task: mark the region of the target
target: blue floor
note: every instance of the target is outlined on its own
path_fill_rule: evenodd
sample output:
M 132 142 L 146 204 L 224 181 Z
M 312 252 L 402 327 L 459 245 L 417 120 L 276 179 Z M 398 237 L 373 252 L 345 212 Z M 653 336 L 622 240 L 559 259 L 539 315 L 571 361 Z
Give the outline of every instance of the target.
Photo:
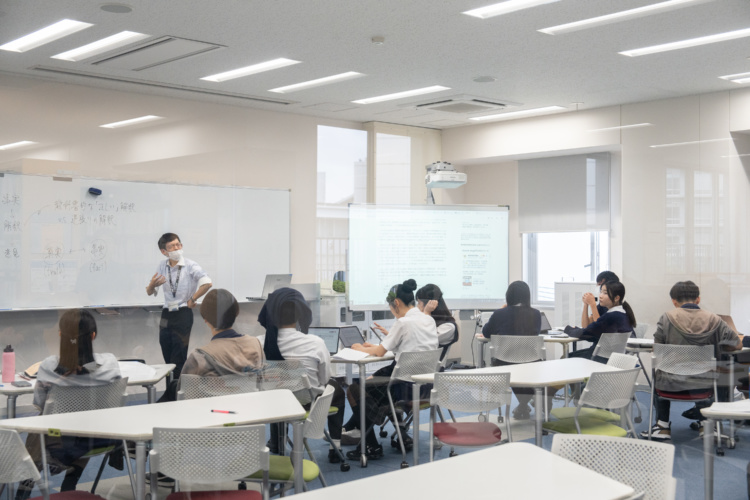
M 703 466 L 704 467 L 702 440 L 697 432 L 689 428 L 689 421 L 680 416 L 682 412 L 692 406 L 685 403 L 672 403 L 672 442 L 676 447 L 674 470 L 674 475 L 677 479 L 677 499 L 699 500 L 704 498 Z M 737 447 L 733 450 L 725 450 L 725 457 L 716 457 L 715 466 L 715 488 L 714 497 L 718 500 L 748 499 L 746 475 L 747 466 L 750 461 L 750 428 L 740 427 L 737 431 Z M 386 454 L 382 459 L 370 461 L 367 468 L 360 468 L 358 462 L 350 462 L 352 468 L 347 472 L 340 471 L 338 464 L 329 464 L 327 460 L 328 443 L 315 441 L 310 443 L 320 463 L 320 467 L 329 485 L 355 480 L 364 477 L 400 469 L 401 455 L 397 449 L 390 448 L 390 438 L 384 438 L 380 440 Z M 649 394 L 638 392 L 637 396 L 643 412 L 642 422 L 635 425 L 639 432 L 647 429 Z M 100 461 L 96 457 L 87 467 L 80 483 L 90 482 L 94 480 Z M 420 463 L 429 462 L 427 433 L 422 431 L 421 435 Z M 104 473 L 105 479 L 126 474 L 106 466 Z M 436 459 L 444 459 L 448 457 L 448 448 L 436 452 Z M 60 486 L 62 475 L 51 477 L 53 489 Z M 549 450 L 552 442 L 552 434 L 543 438 L 543 446 Z M 422 423 L 428 422 L 429 413 L 426 409 L 420 415 Z M 312 490 L 322 486 L 318 480 L 308 485 Z M 407 454 L 408 463 L 412 462 L 411 452 Z M 345 452 L 354 448 L 350 446 L 343 448 Z M 456 450 L 460 453 L 469 453 L 469 450 Z M 556 400 L 555 406 L 563 404 Z M 525 441 L 533 443 L 533 438 Z M 499 463 L 499 471 L 503 467 Z M 460 477 L 459 470 L 456 477 Z

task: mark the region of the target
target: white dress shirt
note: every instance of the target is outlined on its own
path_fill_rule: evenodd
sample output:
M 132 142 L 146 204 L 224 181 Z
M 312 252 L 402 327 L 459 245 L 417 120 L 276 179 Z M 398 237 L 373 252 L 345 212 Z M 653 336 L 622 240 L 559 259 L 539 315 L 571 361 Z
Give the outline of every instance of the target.
M 407 352 L 433 350 L 438 349 L 438 337 L 436 323 L 432 317 L 421 312 L 416 307 L 411 309 L 401 318 L 397 319 L 387 335 L 380 344 L 387 350 L 393 352 L 398 356 L 401 352 Z
M 299 359 L 307 371 L 310 384 L 316 394 L 321 394 L 331 377 L 330 354 L 323 340 L 318 336 L 305 334 L 292 328 L 283 328 L 278 330 L 278 337 L 277 344 L 280 352 L 284 359 Z M 264 335 L 258 337 L 262 344 L 266 343 Z
M 164 307 L 167 308 L 169 303 L 176 300 L 180 301 L 178 307 L 187 307 L 187 303 L 199 287 L 212 281 L 205 271 L 194 261 L 182 257 L 175 267 L 169 267 L 169 259 L 162 261 L 157 268 L 157 273 L 168 279 L 161 287 L 164 289 Z M 173 293 L 172 288 L 176 284 L 176 293 Z M 155 296 L 158 292 L 159 287 L 155 287 Z

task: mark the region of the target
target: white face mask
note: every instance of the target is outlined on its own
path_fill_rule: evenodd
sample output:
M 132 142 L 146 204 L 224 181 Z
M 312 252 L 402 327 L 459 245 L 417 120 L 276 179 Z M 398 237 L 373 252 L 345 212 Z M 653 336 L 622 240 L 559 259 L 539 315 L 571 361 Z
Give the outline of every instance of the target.
M 180 250 L 176 250 L 168 252 L 169 259 L 173 261 L 177 261 L 181 260 L 183 253 L 183 249 L 178 249 Z

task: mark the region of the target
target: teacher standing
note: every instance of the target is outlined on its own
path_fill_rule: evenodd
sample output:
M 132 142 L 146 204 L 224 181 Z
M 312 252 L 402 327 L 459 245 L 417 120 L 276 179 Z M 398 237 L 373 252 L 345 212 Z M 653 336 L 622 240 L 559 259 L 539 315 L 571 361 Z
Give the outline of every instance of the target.
M 158 247 L 167 260 L 161 262 L 146 288 L 147 294 L 157 296 L 160 285 L 167 284 L 164 288 L 164 307 L 161 314 L 159 340 L 165 362 L 175 364 L 174 377 L 178 378 L 186 361 L 190 335 L 193 323 L 193 313 L 191 309 L 195 307 L 198 299 L 212 287 L 212 281 L 201 267 L 193 261 L 183 257 L 183 246 L 178 235 L 173 233 L 164 233 L 158 241 Z

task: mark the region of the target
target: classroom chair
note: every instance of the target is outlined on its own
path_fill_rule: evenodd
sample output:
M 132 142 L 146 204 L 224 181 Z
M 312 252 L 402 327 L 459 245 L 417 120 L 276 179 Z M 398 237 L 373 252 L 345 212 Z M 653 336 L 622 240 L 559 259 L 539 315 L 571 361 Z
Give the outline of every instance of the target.
M 572 418 L 544 422 L 543 428 L 553 432 L 603 435 L 621 437 L 625 437 L 629 433 L 637 438 L 630 409 L 635 389 L 635 383 L 640 370 L 636 368 L 611 372 L 594 372 L 588 380 L 576 407 Z M 628 429 L 615 425 L 611 421 L 596 419 L 597 414 L 589 416 L 581 414 L 585 407 L 590 407 L 609 410 L 620 410 Z
M 674 500 L 676 490 L 676 479 L 672 477 L 675 447 L 671 444 L 604 436 L 565 434 L 558 434 L 553 437 L 551 452 L 566 459 L 634 488 L 637 493 L 630 498 L 642 498 L 646 500 Z
M 617 332 L 615 333 L 603 333 L 600 338 L 592 354 L 592 360 L 596 360 L 599 358 L 609 359 L 613 353 L 618 353 L 625 354 L 626 350 L 627 341 L 631 336 L 631 332 Z
M 510 373 L 443 372 L 435 374 L 434 386 L 430 396 L 431 409 L 430 418 L 430 461 L 434 461 L 434 438 L 452 447 L 450 457 L 455 455 L 453 447 L 475 447 L 496 445 L 502 441 L 502 432 L 496 424 L 487 421 L 471 422 L 456 422 L 454 417 L 451 422 L 436 422 L 436 407 L 465 412 L 489 412 L 504 405 L 506 409 L 505 420 L 508 442 L 512 441 L 509 413 L 512 398 L 510 387 Z
M 204 376 L 188 374 L 182 374 L 179 380 L 179 387 L 176 400 L 204 398 L 209 397 L 234 394 L 255 392 L 258 391 L 257 378 L 255 374 L 241 374 L 217 376 Z
M 17 431 L 9 429 L 0 429 L 0 483 L 9 489 L 9 498 L 12 492 L 11 484 L 28 479 L 32 479 L 40 489 L 44 500 L 105 500 L 98 495 L 83 491 L 71 491 L 60 493 L 50 494 L 47 481 L 40 481 L 41 477 L 40 473 L 26 449 Z M 41 497 L 36 497 L 29 500 L 37 500 Z
M 67 413 L 118 407 L 123 406 L 125 401 L 128 378 L 124 377 L 107 384 L 96 386 L 52 386 L 48 394 L 44 407 L 43 415 Z M 121 451 L 125 456 L 125 463 L 127 467 L 133 493 L 135 497 L 135 485 L 126 442 L 118 443 L 110 440 L 110 444 L 96 448 L 86 454 L 83 458 L 89 458 L 99 455 L 104 455 L 96 477 L 92 486 L 91 493 L 95 492 L 110 454 Z M 41 436 L 42 451 L 45 450 L 44 436 Z M 45 467 L 44 473 L 47 478 L 47 471 Z
M 544 337 L 537 335 L 530 336 L 510 335 L 492 335 L 490 339 L 490 351 L 491 359 L 496 359 L 502 364 L 520 364 L 546 360 L 546 350 L 544 342 Z M 533 394 L 533 390 L 526 389 L 527 392 L 520 392 L 517 389 L 513 391 L 517 394 Z M 545 387 L 544 402 L 545 406 L 544 410 L 546 415 L 547 409 L 547 391 Z M 498 422 L 502 423 L 502 412 L 499 412 Z M 514 413 L 514 418 L 528 418 L 528 414 L 524 417 L 518 416 Z
M 179 428 L 154 428 L 152 449 L 149 454 L 150 471 L 152 482 L 156 480 L 156 473 L 160 472 L 176 480 L 174 492 L 167 496 L 168 500 L 269 500 L 269 452 L 265 444 L 265 425 L 259 425 L 230 427 L 189 429 Z M 200 485 L 208 485 L 241 479 L 259 471 L 262 477 L 262 491 L 235 490 L 221 491 L 180 491 L 182 482 Z

